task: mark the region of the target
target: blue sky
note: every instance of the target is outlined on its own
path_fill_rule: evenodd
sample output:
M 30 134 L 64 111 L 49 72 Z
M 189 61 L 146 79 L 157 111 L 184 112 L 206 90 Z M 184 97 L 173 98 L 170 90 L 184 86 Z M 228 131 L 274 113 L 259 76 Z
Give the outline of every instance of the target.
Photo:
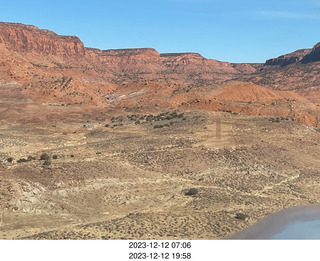
M 87 47 L 94 47 L 102 49 L 152 47 L 161 52 L 198 52 L 209 58 L 232 62 L 263 62 L 267 59 L 302 48 L 310 48 L 320 40 L 319 30 L 320 20 L 320 0 L 204 0 L 125 0 L 103 1 L 96 0 L 86 1 L 61 0 L 49 1 L 39 1 L 31 0 L 25 1 L 1 0 L 0 21 L 11 22 L 17 22 L 35 25 L 43 29 L 48 29 L 63 35 L 77 35 Z

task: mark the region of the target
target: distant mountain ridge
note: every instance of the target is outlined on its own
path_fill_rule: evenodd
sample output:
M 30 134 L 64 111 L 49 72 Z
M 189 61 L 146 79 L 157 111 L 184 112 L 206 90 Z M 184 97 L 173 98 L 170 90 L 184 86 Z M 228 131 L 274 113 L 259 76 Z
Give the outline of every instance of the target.
M 230 63 L 206 58 L 197 53 L 160 53 L 153 48 L 140 48 L 103 50 L 85 47 L 82 41 L 77 36 L 61 36 L 51 31 L 40 29 L 34 26 L 15 23 L 0 23 L 0 92 L 4 97 L 29 99 L 54 106 L 79 104 L 99 106 L 105 108 L 115 108 L 123 110 L 145 110 L 155 108 L 166 108 L 188 110 L 199 109 L 229 111 L 251 115 L 266 115 L 292 119 L 308 125 L 320 126 L 319 104 L 320 106 L 320 61 L 319 56 L 320 44 L 315 45 L 312 49 L 303 49 L 268 60 L 264 64 Z
M 239 71 L 227 62 L 222 62 L 211 59 L 207 59 L 196 53 L 162 54 L 158 53 L 155 49 L 151 48 L 118 49 L 102 50 L 91 48 L 86 48 L 79 38 L 75 36 L 61 36 L 48 30 L 43 30 L 33 26 L 14 23 L 0 23 L 0 42 L 6 49 L 22 53 L 35 53 L 47 56 L 59 56 L 72 66 L 83 67 L 84 64 L 93 63 L 101 63 L 97 65 L 107 71 L 106 76 L 116 81 L 124 78 L 121 76 L 127 76 L 128 78 L 139 79 L 139 74 L 145 74 L 147 79 L 168 79 L 166 78 L 176 79 L 180 77 L 175 74 L 178 73 L 183 80 L 192 80 L 203 79 L 216 81 L 221 81 L 232 78 L 237 74 L 243 73 L 243 70 Z M 248 72 L 253 72 L 255 69 L 249 65 L 246 66 Z M 69 59 L 80 58 L 78 65 Z M 115 77 L 112 77 L 112 71 Z M 196 77 L 195 74 L 201 74 Z M 102 70 L 99 70 L 100 75 Z

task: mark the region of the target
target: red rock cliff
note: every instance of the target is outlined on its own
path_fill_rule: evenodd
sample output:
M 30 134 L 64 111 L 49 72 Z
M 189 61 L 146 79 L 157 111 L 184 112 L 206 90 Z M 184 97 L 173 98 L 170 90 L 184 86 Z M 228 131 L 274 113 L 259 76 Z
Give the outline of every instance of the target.
M 189 72 L 193 71 L 195 73 L 200 72 L 207 71 L 211 72 L 212 70 L 217 71 L 221 71 L 234 73 L 238 72 L 231 66 L 231 64 L 227 62 L 223 62 L 211 59 L 207 59 L 197 53 L 166 53 L 161 55 L 161 59 L 164 66 L 169 70 L 174 71 L 179 73 L 184 72 Z
M 122 49 L 110 50 L 102 50 L 91 48 L 85 48 L 83 44 L 78 37 L 72 36 L 61 36 L 51 31 L 40 29 L 34 26 L 12 23 L 0 23 L 0 47 L 4 50 L 14 51 L 18 53 L 29 54 L 25 59 L 27 63 L 32 59 L 32 64 L 36 64 L 42 70 L 56 69 L 57 64 L 60 73 L 62 69 L 77 68 L 85 74 L 88 72 L 92 75 L 94 70 L 99 77 L 107 77 L 113 81 L 136 80 L 169 79 L 192 82 L 202 80 L 216 81 L 220 82 L 240 74 L 248 71 L 241 70 L 227 62 L 222 62 L 211 59 L 207 59 L 196 53 L 164 54 L 159 54 L 155 49 L 151 48 Z M 52 66 L 53 59 L 45 56 L 56 56 L 55 65 Z M 41 54 L 41 61 L 36 56 L 37 54 Z M 33 53 L 36 57 L 30 57 Z M 251 71 L 255 69 L 249 65 L 251 67 Z M 83 74 L 82 78 L 86 78 Z
M 295 51 L 294 52 L 279 56 L 280 57 L 270 59 L 266 61 L 265 65 L 276 65 L 285 66 L 293 63 L 297 63 L 301 61 L 304 57 L 310 53 L 311 49 L 303 49 Z
M 320 61 L 320 42 L 315 45 L 314 46 L 309 54 L 305 55 L 302 60 L 302 63 L 304 63 Z
M 102 50 L 90 48 L 86 48 L 86 57 L 90 59 L 101 63 L 105 66 L 115 71 L 120 72 L 143 73 L 150 73 L 155 72 L 160 70 L 161 64 L 160 55 L 155 49 L 151 48 L 145 48 L 123 49 L 118 49 Z
M 85 53 L 85 49 L 83 44 L 78 37 L 74 36 L 61 36 L 51 31 L 47 30 L 41 30 L 35 26 L 19 24 L 15 23 L 0 23 L 0 44 L 3 44 L 7 49 L 19 52 L 34 52 L 42 54 L 47 54 L 63 56 L 63 57 L 70 56 L 75 56 L 82 57 Z

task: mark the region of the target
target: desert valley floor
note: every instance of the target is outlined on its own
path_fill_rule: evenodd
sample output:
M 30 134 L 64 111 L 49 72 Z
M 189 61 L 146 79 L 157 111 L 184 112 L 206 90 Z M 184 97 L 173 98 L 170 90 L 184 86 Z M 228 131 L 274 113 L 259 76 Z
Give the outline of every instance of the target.
M 154 111 L 149 113 L 84 109 L 80 106 L 60 108 L 61 116 L 43 121 L 31 120 L 53 106 L 25 103 L 23 109 L 31 118 L 26 122 L 2 121 L 0 128 L 0 183 L 1 187 L 0 208 L 0 239 L 215 239 L 225 237 L 250 225 L 269 214 L 291 206 L 319 203 L 320 136 L 319 129 L 302 125 L 287 119 L 262 116 L 246 116 L 229 112 L 197 111 Z M 10 107 L 7 101 L 3 101 L 1 106 Z

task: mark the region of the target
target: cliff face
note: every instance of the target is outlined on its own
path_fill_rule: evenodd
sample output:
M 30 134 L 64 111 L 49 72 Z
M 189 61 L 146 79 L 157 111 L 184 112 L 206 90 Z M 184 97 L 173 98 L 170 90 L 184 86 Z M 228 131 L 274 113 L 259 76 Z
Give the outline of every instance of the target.
M 198 54 L 194 53 L 170 54 L 160 54 L 153 48 L 122 49 L 110 50 L 102 50 L 91 48 L 85 48 L 83 44 L 78 37 L 72 36 L 60 36 L 53 32 L 46 30 L 42 30 L 34 26 L 20 24 L 4 23 L 0 23 L 0 48 L 19 53 L 29 55 L 27 59 L 31 60 L 32 64 L 43 70 L 56 69 L 64 69 L 77 68 L 81 71 L 88 72 L 93 75 L 92 71 L 96 72 L 100 78 L 107 78 L 111 81 L 116 82 L 127 80 L 134 80 L 169 79 L 192 82 L 201 79 L 215 82 L 219 82 L 230 79 L 244 71 L 234 67 L 229 63 L 205 58 Z M 38 54 L 42 55 L 41 60 L 39 60 Z M 252 66 L 251 70 L 255 70 Z
M 232 78 L 242 72 L 235 68 L 229 63 L 205 58 L 199 54 L 195 53 L 173 53 L 161 54 L 152 48 L 125 49 L 103 50 L 88 48 L 86 50 L 86 57 L 100 63 L 105 67 L 117 73 L 121 80 L 136 79 L 171 79 L 185 81 L 196 81 L 201 78 L 203 79 L 215 81 L 221 81 Z M 127 76 L 127 79 L 122 78 Z
M 107 50 L 103 50 L 88 48 L 86 48 L 86 57 L 94 61 L 101 63 L 105 67 L 110 69 L 118 73 L 128 74 L 137 74 L 154 73 L 161 70 L 161 64 L 160 55 L 155 49 L 151 48 L 122 49 Z
M 40 54 L 53 55 L 57 55 L 65 57 L 75 56 L 80 57 L 84 56 L 85 52 L 85 49 L 83 44 L 78 37 L 74 36 L 60 36 L 48 30 L 41 30 L 34 26 L 19 24 L 4 23 L 0 23 L 0 44 L 3 44 L 7 49 L 23 53 L 28 52 L 35 52 Z
M 302 63 L 304 63 L 320 61 L 320 42 L 318 43 L 312 48 L 311 52 L 304 56 L 302 60 Z
M 320 42 L 319 42 L 311 49 L 303 49 L 295 51 L 291 53 L 279 56 L 280 57 L 270 59 L 265 62 L 265 65 L 273 65 L 286 66 L 290 64 L 295 64 L 300 63 L 305 64 L 307 63 L 320 61 Z
M 185 73 L 183 72 L 196 73 L 215 72 L 236 73 L 240 73 L 232 67 L 230 63 L 226 62 L 223 62 L 211 59 L 207 59 L 197 53 L 179 53 L 175 54 L 168 53 L 166 54 L 160 54 L 162 63 L 165 67 L 168 72 Z
M 267 60 L 265 64 L 268 65 L 274 65 L 285 66 L 291 64 L 300 62 L 303 58 L 311 52 L 311 49 L 301 49 L 288 54 L 282 55 L 276 58 L 274 58 Z

